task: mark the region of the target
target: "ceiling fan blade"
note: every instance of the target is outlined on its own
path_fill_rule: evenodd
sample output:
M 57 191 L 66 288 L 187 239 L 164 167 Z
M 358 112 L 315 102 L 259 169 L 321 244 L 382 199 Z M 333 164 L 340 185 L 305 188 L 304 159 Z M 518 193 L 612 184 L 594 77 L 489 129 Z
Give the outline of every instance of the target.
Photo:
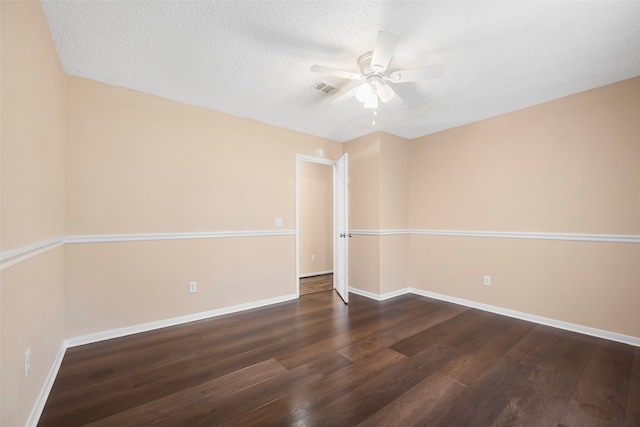
M 404 70 L 395 71 L 391 73 L 383 79 L 396 83 L 412 82 L 422 80 L 436 79 L 442 77 L 444 70 L 444 66 L 441 64 L 434 65 Z
M 347 79 L 358 80 L 363 78 L 360 74 L 328 67 L 320 65 L 313 65 L 310 71 L 318 73 L 330 75 Z
M 333 105 L 341 103 L 355 97 L 355 93 L 359 87 L 360 86 L 355 86 L 329 102 L 330 105 Z
M 385 84 L 380 84 L 377 89 L 377 93 L 381 101 L 385 103 L 389 102 L 392 99 L 397 96 L 395 92 L 389 85 Z
M 371 68 L 377 72 L 384 72 L 388 67 L 394 53 L 398 40 L 397 36 L 389 32 L 381 31 L 378 34 L 372 55 L 371 64 Z

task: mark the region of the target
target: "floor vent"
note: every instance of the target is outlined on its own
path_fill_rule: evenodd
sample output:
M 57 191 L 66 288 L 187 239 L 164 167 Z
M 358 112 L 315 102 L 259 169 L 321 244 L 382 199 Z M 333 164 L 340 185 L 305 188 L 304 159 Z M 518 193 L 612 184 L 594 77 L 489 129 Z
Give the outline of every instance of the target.
M 327 82 L 321 80 L 314 84 L 312 88 L 313 90 L 321 93 L 325 95 L 329 95 L 335 92 L 338 89 L 334 86 L 333 86 Z

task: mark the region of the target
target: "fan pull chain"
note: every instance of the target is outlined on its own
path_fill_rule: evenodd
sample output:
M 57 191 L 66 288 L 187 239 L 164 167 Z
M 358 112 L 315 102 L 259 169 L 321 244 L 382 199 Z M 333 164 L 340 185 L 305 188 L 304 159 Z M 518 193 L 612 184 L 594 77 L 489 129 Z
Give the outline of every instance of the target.
M 376 122 L 375 120 L 377 115 L 377 109 L 373 111 L 372 127 L 373 126 L 375 126 Z

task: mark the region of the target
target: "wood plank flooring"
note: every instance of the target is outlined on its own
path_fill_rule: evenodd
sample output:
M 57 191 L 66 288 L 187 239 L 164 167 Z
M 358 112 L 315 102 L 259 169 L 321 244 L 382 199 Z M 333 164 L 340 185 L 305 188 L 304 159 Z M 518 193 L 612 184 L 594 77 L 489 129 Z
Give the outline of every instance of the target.
M 323 274 L 325 275 L 320 275 L 303 278 L 300 278 L 299 283 L 299 296 L 307 295 L 311 293 L 321 292 L 325 291 L 329 291 L 333 289 L 333 274 Z
M 42 415 L 39 426 L 308 426 L 620 426 L 625 427 L 640 426 L 640 348 L 577 334 L 414 295 L 404 295 L 380 303 L 351 293 L 348 307 L 333 291 L 314 293 L 286 303 L 68 349 Z

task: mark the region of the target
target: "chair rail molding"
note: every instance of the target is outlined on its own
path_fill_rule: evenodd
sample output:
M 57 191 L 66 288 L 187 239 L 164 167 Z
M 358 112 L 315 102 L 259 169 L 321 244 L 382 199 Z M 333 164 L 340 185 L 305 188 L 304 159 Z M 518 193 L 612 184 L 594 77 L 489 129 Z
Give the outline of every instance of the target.
M 584 233 L 575 233 L 512 231 L 483 231 L 461 230 L 431 229 L 399 229 L 377 230 L 360 230 L 357 229 L 349 231 L 354 235 L 382 236 L 391 235 L 414 235 L 437 236 L 468 237 L 495 238 L 524 239 L 547 240 L 575 241 L 598 242 L 623 243 L 640 243 L 640 235 L 628 234 L 606 234 Z

